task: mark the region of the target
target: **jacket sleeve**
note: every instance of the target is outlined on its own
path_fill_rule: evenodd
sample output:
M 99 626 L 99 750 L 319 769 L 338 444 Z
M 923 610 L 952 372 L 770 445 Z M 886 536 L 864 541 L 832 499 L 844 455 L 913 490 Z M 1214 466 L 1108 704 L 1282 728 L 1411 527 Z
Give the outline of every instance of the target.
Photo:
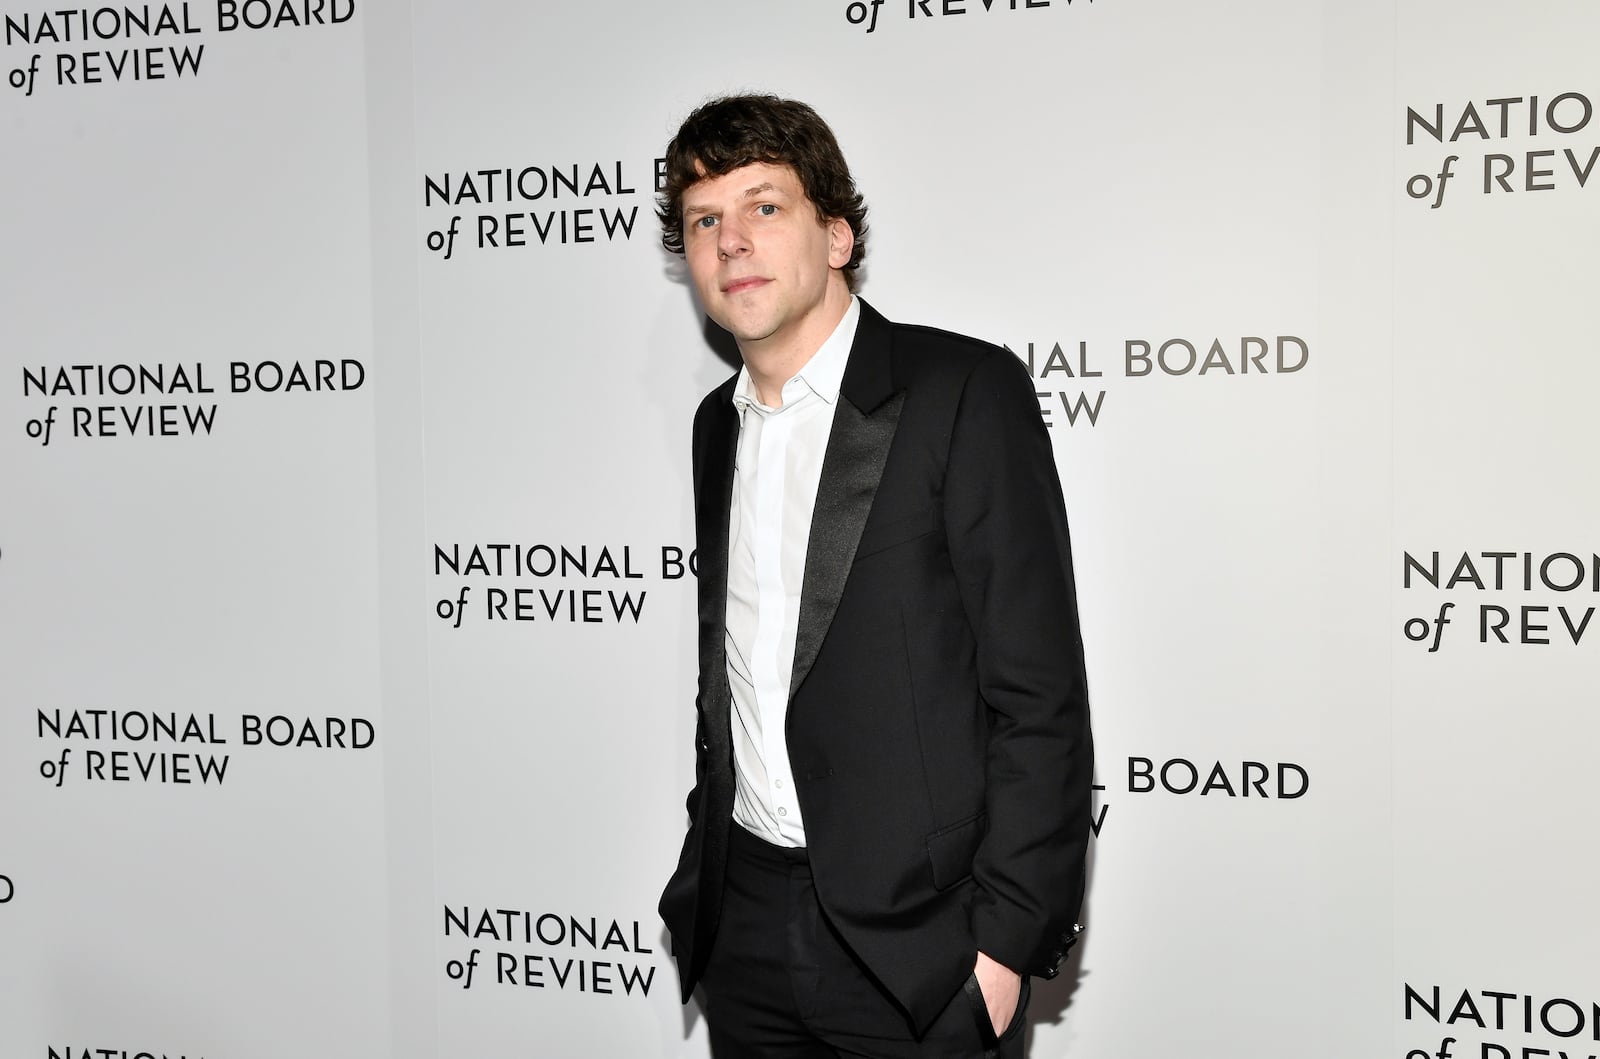
M 1086 680 L 1065 509 L 1051 446 L 1027 372 L 1013 355 L 996 348 L 977 363 L 966 380 L 952 426 L 944 492 L 944 514 L 951 558 L 964 608 L 975 636 L 978 689 L 988 715 L 985 797 L 988 827 L 974 857 L 973 874 L 978 890 L 970 924 L 979 950 L 1021 973 L 1052 977 L 1072 940 L 1083 893 L 1093 767 Z
M 686 812 L 691 823 L 697 819 L 701 793 L 704 788 L 709 745 L 705 728 L 705 716 L 704 709 L 706 674 L 699 671 L 695 698 L 696 722 L 693 748 L 695 757 L 695 782 L 685 798 Z M 706 423 L 712 403 L 712 396 L 708 395 L 701 403 L 694 416 L 692 432 L 691 463 L 693 493 L 692 500 L 697 519 L 701 504 L 703 484 L 702 462 L 705 449 L 705 437 Z M 697 577 L 696 582 L 697 594 L 702 591 Z M 697 605 L 697 612 L 703 612 L 703 602 Z M 703 620 L 703 614 L 697 613 L 697 620 Z

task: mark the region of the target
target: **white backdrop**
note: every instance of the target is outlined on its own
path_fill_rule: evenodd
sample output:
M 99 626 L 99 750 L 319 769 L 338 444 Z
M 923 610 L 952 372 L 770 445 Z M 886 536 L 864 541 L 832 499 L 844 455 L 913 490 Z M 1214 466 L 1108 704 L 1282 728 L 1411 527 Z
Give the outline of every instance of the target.
M 1596 736 L 1600 502 L 1594 486 L 1596 350 L 1597 9 L 1584 3 L 1045 0 L 523 5 L 504 0 L 197 3 L 48 11 L 3 0 L 6 230 L 0 500 L 0 1054 L 34 1057 L 705 1056 L 703 1019 L 681 1006 L 655 899 L 676 855 L 691 764 L 693 651 L 688 425 L 697 398 L 728 374 L 652 217 L 656 159 L 682 116 L 710 94 L 759 89 L 808 100 L 836 129 L 872 212 L 863 295 L 885 314 L 1003 342 L 1032 365 L 1072 518 L 1099 759 L 1088 936 L 1062 977 L 1036 990 L 1030 1055 L 1095 1059 L 1600 1055 L 1600 925 L 1589 908 L 1597 806 L 1585 765 Z

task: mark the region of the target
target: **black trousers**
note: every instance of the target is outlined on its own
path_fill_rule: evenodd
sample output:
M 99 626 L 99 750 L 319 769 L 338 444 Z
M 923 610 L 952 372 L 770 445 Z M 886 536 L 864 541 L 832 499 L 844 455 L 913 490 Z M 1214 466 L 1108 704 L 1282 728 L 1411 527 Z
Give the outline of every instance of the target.
M 906 1016 L 843 942 L 818 903 L 805 850 L 772 846 L 733 824 L 720 925 L 702 981 L 713 1055 L 719 1059 L 1022 1059 L 1025 1009 L 1029 991 L 1026 977 L 1017 1012 L 1003 1036 L 996 1040 L 974 978 L 953 995 L 948 1005 L 921 1039 L 913 1037 Z

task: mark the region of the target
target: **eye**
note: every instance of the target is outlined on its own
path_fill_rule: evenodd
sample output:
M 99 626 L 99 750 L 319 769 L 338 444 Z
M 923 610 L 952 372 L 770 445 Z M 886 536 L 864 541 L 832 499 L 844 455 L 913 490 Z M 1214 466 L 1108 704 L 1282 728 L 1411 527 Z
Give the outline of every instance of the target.
M 758 214 L 765 217 L 775 216 L 779 209 L 776 205 L 769 203 L 758 204 L 757 210 Z
M 700 229 L 708 229 L 714 226 L 716 222 L 716 217 L 709 215 L 703 215 L 693 222 L 694 227 Z

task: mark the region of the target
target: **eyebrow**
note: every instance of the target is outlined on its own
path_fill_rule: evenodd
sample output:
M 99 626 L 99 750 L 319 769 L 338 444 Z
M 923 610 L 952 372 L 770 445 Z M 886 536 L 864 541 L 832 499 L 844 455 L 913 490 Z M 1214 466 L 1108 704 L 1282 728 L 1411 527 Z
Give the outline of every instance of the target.
M 741 198 L 747 199 L 767 193 L 783 194 L 783 192 L 770 182 L 764 182 L 747 189 L 741 193 Z M 710 212 L 714 208 L 706 205 L 689 205 L 684 208 L 683 212 L 685 216 Z

